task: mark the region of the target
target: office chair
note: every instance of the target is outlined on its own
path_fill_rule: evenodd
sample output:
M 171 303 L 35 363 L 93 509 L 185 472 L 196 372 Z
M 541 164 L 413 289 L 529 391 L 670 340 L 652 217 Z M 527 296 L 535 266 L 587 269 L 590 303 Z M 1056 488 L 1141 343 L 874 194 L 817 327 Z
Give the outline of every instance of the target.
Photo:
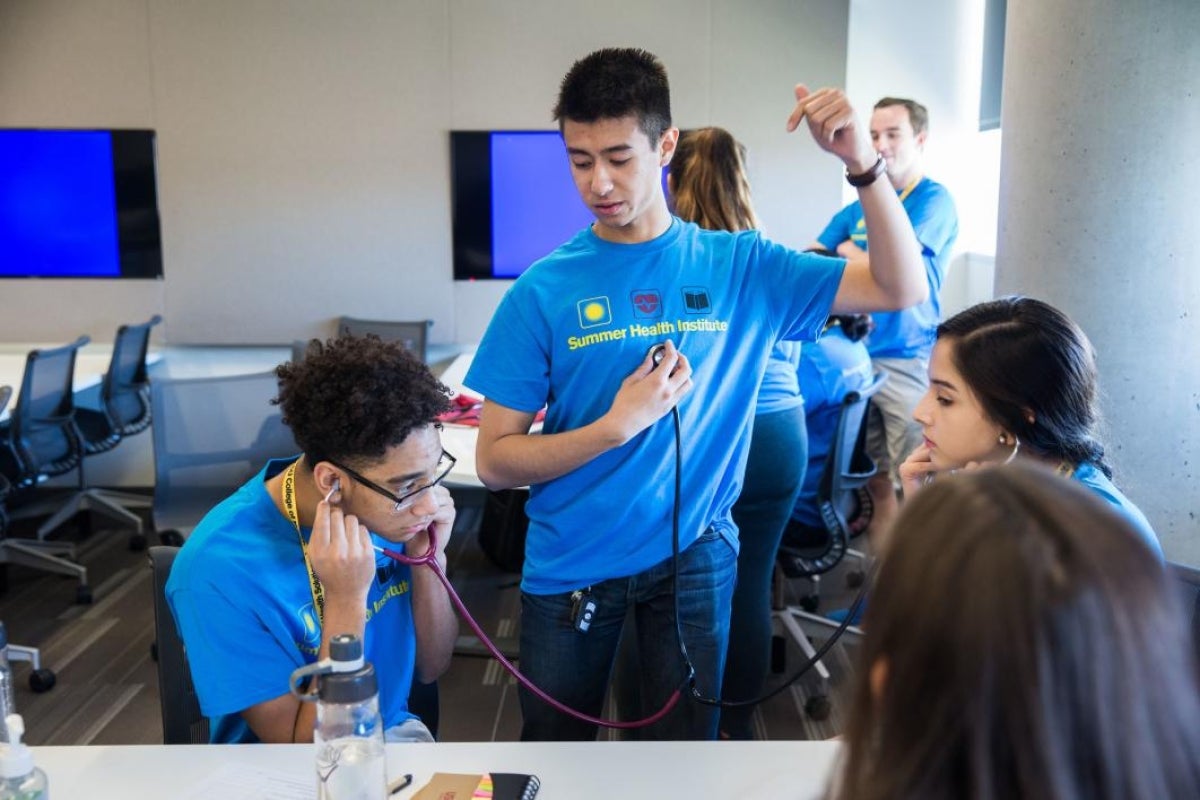
M 155 471 L 153 522 L 162 543 L 180 545 L 203 515 L 260 470 L 268 459 L 293 456 L 299 452 L 290 430 L 282 422 L 280 411 L 269 402 L 279 391 L 274 371 L 250 374 L 179 379 L 156 379 L 151 385 L 152 428 Z
M 20 645 L 9 642 L 5 625 L 0 620 L 0 650 L 6 650 L 8 662 L 25 661 L 31 663 L 32 670 L 29 677 L 29 686 L 34 693 L 42 693 L 50 690 L 56 683 L 56 675 L 52 670 L 41 667 L 40 652 L 37 648 Z
M 146 545 L 142 518 L 128 509 L 152 507 L 152 499 L 144 495 L 87 487 L 84 472 L 87 457 L 112 450 L 126 437 L 142 432 L 152 424 L 146 358 L 151 328 L 163 321 L 160 315 L 154 315 L 148 322 L 135 325 L 123 325 L 118 329 L 110 362 L 101 384 L 100 395 L 101 409 L 76 406 L 76 424 L 82 439 L 84 458 L 80 465 L 78 503 L 102 509 L 111 516 L 131 523 L 136 531 L 130 540 L 130 550 L 143 550 Z
M 32 492 L 44 480 L 79 469 L 83 455 L 83 446 L 74 419 L 73 379 L 77 351 L 91 340 L 82 335 L 73 343 L 54 348 L 34 350 L 28 354 L 21 387 L 10 420 L 0 424 L 0 471 L 9 481 L 13 499 Z M 0 556 L 3 561 L 76 577 L 80 580 L 76 596 L 78 603 L 90 603 L 92 599 L 86 568 L 68 559 L 75 556 L 75 548 L 68 543 L 46 540 L 46 535 L 89 505 L 76 496 L 64 503 L 54 499 L 33 502 L 11 511 L 14 519 L 54 512 L 39 526 L 35 540 L 6 538 Z M 96 510 L 103 512 L 108 509 L 100 505 Z
M 294 364 L 299 364 L 305 359 L 310 341 L 309 339 L 297 339 L 292 341 L 291 348 L 291 362 Z
M 423 362 L 427 361 L 427 341 L 429 328 L 433 325 L 432 320 L 398 321 L 368 320 L 343 316 L 338 319 L 337 336 L 352 335 L 359 336 L 374 334 L 383 340 L 399 342 Z
M 838 423 L 818 488 L 819 511 L 824 525 L 824 529 L 810 529 L 792 521 L 785 531 L 776 560 L 777 578 L 808 578 L 816 584 L 820 575 L 833 569 L 846 555 L 854 524 L 861 511 L 863 487 L 876 471 L 875 463 L 866 452 L 866 417 L 870 400 L 888 379 L 885 373 L 877 372 L 869 385 L 858 392 L 850 392 L 843 398 Z M 838 624 L 814 613 L 816 588 L 806 604 L 799 606 L 784 605 L 781 601 L 781 581 L 777 580 L 776 615 L 785 630 L 796 642 L 807 659 L 815 658 L 815 648 L 800 624 L 801 620 L 835 628 Z M 829 713 L 828 688 L 829 672 L 820 660 L 813 664 L 819 678 L 819 690 L 806 702 L 806 712 L 815 719 L 824 719 Z M 784 652 L 777 643 L 776 653 Z M 776 666 L 783 670 L 777 656 Z
M 164 591 L 178 548 L 160 545 L 148 548 L 149 560 L 152 571 L 153 604 L 155 624 L 157 667 L 164 744 L 204 744 L 209 742 L 209 720 L 201 714 L 183 643 L 180 637 Z

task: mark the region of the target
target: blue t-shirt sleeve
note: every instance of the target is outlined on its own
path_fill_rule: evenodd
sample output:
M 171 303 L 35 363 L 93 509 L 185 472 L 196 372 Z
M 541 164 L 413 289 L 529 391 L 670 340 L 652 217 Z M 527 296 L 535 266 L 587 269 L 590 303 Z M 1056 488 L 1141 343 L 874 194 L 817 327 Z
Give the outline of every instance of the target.
M 957 238 L 958 228 L 957 213 L 952 197 L 944 187 L 937 185 L 932 188 L 919 205 L 907 210 L 916 236 L 926 256 L 936 257 Z
M 768 279 L 758 283 L 764 290 L 763 297 L 773 319 L 777 320 L 779 330 L 778 339 L 787 340 L 813 341 L 821 334 L 832 307 L 846 264 L 844 259 L 798 252 L 784 246 L 759 238 L 756 268 L 768 273 Z
M 549 334 L 535 303 L 525 296 L 525 292 L 519 281 L 506 293 L 491 320 L 464 380 L 465 385 L 490 400 L 513 410 L 531 413 L 537 412 L 546 404 L 549 392 L 550 344 Z
M 189 665 L 203 715 L 211 717 L 236 713 L 287 693 L 289 673 L 304 662 L 294 645 L 284 646 L 265 628 L 256 615 L 232 603 L 225 594 L 209 589 L 179 589 L 169 598 L 181 637 L 184 642 Z
M 850 239 L 852 231 L 852 227 L 862 215 L 859 203 L 851 203 L 836 214 L 818 237 L 817 240 L 822 246 L 831 251 L 835 251 L 840 244 Z

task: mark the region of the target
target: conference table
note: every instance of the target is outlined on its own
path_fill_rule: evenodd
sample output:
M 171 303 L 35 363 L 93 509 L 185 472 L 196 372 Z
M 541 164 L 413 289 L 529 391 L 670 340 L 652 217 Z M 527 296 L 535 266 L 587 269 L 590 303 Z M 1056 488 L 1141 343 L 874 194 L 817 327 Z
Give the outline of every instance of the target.
M 604 742 L 389 744 L 387 750 L 389 779 L 412 773 L 413 785 L 392 796 L 400 800 L 410 800 L 435 772 L 516 772 L 537 774 L 542 784 L 537 800 L 660 800 L 664 798 L 781 798 L 807 800 L 821 796 L 840 748 L 837 742 L 776 741 L 658 742 Z M 315 797 L 313 745 L 93 746 L 32 748 L 35 763 L 47 773 L 51 797 L 77 800 L 194 800 L 214 798 L 226 800 L 308 800 Z

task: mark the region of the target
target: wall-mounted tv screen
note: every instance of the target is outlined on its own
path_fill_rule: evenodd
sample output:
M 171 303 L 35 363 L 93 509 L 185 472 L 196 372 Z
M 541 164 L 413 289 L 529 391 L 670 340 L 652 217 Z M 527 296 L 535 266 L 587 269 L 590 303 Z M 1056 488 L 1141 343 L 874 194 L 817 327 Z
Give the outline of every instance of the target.
M 142 130 L 0 129 L 0 278 L 158 278 L 162 276 L 161 236 L 157 200 L 154 131 Z
M 595 220 L 593 215 L 580 199 L 570 174 L 570 167 L 561 135 L 556 131 L 451 131 L 452 214 L 454 278 L 459 280 L 512 279 Z

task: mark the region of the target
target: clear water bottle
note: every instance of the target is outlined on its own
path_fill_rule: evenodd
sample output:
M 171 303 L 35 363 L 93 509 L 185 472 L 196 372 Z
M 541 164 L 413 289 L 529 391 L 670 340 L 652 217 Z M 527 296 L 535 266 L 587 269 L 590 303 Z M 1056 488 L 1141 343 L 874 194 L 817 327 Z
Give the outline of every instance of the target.
M 6 721 L 8 716 L 16 711 L 14 699 L 14 684 L 12 671 L 8 656 L 8 642 L 6 629 L 0 620 L 0 743 L 9 741 Z
M 316 676 L 317 681 L 315 730 L 317 795 L 319 800 L 386 800 L 388 791 L 383 726 L 379 708 L 377 680 L 373 666 L 364 661 L 361 640 L 352 635 L 337 635 L 330 641 L 330 658 L 294 671 L 291 677 L 291 690 L 304 700 L 313 700 L 314 695 L 297 693 L 298 678 Z
M 48 780 L 46 774 L 34 765 L 32 751 L 22 741 L 24 726 L 22 717 L 17 714 L 9 714 L 5 721 L 5 726 L 9 733 L 11 741 L 0 744 L 0 800 L 48 800 Z

